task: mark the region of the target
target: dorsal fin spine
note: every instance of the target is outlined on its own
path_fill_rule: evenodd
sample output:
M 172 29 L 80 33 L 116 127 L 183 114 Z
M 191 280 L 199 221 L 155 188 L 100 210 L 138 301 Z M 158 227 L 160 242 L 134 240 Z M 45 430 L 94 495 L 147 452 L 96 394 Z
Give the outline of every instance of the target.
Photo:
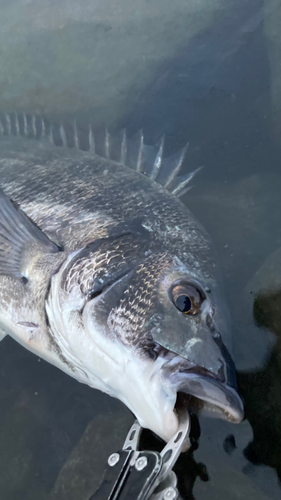
M 74 145 L 76 149 L 80 149 L 79 144 L 78 130 L 77 129 L 76 120 L 73 121 L 74 137 Z
M 190 187 L 189 187 L 186 189 L 185 189 L 187 185 L 193 178 L 203 167 L 201 167 L 203 166 L 199 167 L 195 170 L 185 175 L 183 180 L 179 182 L 175 188 L 171 191 L 172 193 L 173 194 L 177 196 L 182 196 L 186 191 L 190 189 Z
M 37 135 L 36 121 L 36 118 L 34 114 L 32 114 L 31 120 L 32 128 L 32 132 L 35 139 Z
M 181 168 L 186 154 L 186 152 L 189 146 L 189 143 L 187 143 L 185 147 L 183 149 L 179 160 L 176 166 L 168 178 L 164 186 L 167 189 L 169 189 L 173 181 L 180 171 Z
M 121 148 L 120 159 L 120 163 L 124 165 L 126 165 L 127 151 L 127 142 L 126 133 L 126 129 L 123 129 L 122 138 Z
M 28 130 L 27 117 L 25 113 L 23 113 L 23 133 L 26 138 L 28 135 Z
M 19 134 L 20 136 L 20 128 L 19 123 L 18 114 L 16 111 L 14 114 L 15 125 L 15 129 L 17 137 Z
M 140 132 L 140 143 L 138 155 L 136 167 L 136 171 L 140 173 L 142 172 L 144 155 L 144 138 L 142 130 Z
M 185 194 L 192 189 L 193 186 L 188 186 L 184 188 L 177 192 L 175 195 L 176 196 L 179 198 L 181 197 Z M 174 192 L 171 193 L 174 194 Z
M 44 118 L 42 118 L 41 121 L 41 136 L 43 139 L 46 135 L 46 130 Z
M 160 143 L 159 149 L 156 156 L 150 176 L 150 177 L 152 180 L 156 180 L 161 168 L 162 162 L 163 153 L 164 149 L 164 136 L 162 136 Z
M 91 125 L 89 122 L 89 147 L 90 153 L 91 151 L 94 155 L 95 153 L 95 141 L 94 136 Z
M 64 127 L 62 123 L 61 124 L 59 128 L 59 131 L 62 142 L 62 145 L 65 147 L 67 147 L 67 139 Z
M 105 157 L 108 159 L 110 159 L 110 136 L 106 127 L 105 132 Z

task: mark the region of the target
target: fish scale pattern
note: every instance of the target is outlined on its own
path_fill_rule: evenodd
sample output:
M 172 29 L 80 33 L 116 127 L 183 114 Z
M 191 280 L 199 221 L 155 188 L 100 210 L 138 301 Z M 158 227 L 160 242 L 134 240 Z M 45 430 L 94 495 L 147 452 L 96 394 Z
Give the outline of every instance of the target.
M 101 240 L 100 246 L 94 251 L 89 250 L 88 254 L 80 258 L 78 253 L 78 259 L 73 262 L 66 275 L 64 282 L 64 288 L 66 292 L 71 293 L 76 286 L 79 286 L 81 293 L 86 296 L 98 290 L 101 290 L 116 280 L 123 273 L 128 271 L 137 263 L 137 259 L 144 253 L 144 243 L 139 240 L 132 235 L 128 234 L 113 240 Z
M 146 321 L 151 317 L 151 313 L 155 299 L 157 295 L 157 283 L 162 273 L 172 265 L 173 257 L 167 253 L 157 253 L 149 256 L 138 266 L 129 286 L 125 291 L 118 306 L 112 310 L 108 318 L 108 322 L 120 339 L 125 345 L 136 345 L 142 342 L 149 334 L 145 327 Z

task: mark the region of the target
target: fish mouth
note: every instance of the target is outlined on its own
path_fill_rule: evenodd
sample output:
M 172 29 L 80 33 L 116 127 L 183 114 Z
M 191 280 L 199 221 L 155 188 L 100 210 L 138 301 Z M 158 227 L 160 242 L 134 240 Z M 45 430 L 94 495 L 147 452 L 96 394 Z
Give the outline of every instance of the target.
M 177 400 L 175 410 L 180 407 L 185 407 L 190 411 L 196 413 L 201 413 L 206 416 L 210 417 L 223 419 L 233 423 L 240 423 L 244 418 L 244 405 L 236 389 L 232 387 L 223 381 L 216 375 L 205 368 L 193 366 L 191 367 L 186 367 L 186 359 L 179 360 L 180 356 L 176 356 L 172 360 L 166 363 L 162 367 L 162 379 L 165 385 L 173 392 L 177 392 Z

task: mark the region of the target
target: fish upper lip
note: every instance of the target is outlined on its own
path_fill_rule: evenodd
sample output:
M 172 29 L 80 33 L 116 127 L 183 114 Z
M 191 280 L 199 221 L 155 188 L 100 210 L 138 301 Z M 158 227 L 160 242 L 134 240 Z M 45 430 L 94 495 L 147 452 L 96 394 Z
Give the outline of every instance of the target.
M 199 366 L 185 358 L 184 359 L 180 356 L 176 356 L 162 365 L 166 371 L 170 369 L 174 372 L 176 371 L 179 373 L 190 373 L 211 378 L 217 381 L 224 383 L 226 378 L 220 373 L 219 375 L 214 373 L 206 368 L 201 366 Z
M 195 366 L 187 369 L 179 369 L 179 373 L 191 373 L 196 374 L 200 376 L 204 376 L 210 378 L 212 378 L 220 382 L 224 382 L 224 378 L 220 378 L 212 372 L 206 368 L 204 367 L 199 366 Z

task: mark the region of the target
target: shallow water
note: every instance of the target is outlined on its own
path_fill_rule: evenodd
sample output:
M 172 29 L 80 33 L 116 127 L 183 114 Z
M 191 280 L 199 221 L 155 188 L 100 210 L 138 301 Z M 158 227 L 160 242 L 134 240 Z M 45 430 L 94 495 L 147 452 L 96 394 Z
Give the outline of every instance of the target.
M 171 42 L 157 45 L 160 54 L 155 65 L 145 66 L 143 82 L 135 87 L 131 79 L 123 77 L 116 93 L 109 96 L 114 112 L 107 103 L 103 115 L 102 104 L 90 98 L 70 105 L 78 84 L 71 72 L 71 57 L 68 61 L 68 98 L 64 100 L 61 113 L 68 116 L 76 110 L 82 121 L 98 108 L 97 126 L 107 119 L 118 128 L 126 124 L 130 134 L 142 127 L 148 143 L 153 143 L 166 133 L 167 154 L 178 150 L 188 140 L 190 144 L 185 168 L 189 171 L 201 165 L 206 166 L 193 182 L 194 188 L 182 199 L 212 235 L 222 264 L 228 301 L 233 319 L 234 354 L 241 394 L 245 400 L 247 420 L 238 426 L 215 420 L 200 420 L 200 427 L 193 421 L 193 436 L 200 446 L 191 454 L 181 457 L 177 467 L 182 498 L 199 500 L 244 499 L 267 500 L 280 498 L 281 464 L 281 208 L 281 112 L 281 63 L 281 2 L 277 0 L 217 2 L 200 24 L 194 12 L 185 13 L 188 27 L 193 15 L 198 25 L 190 37 L 170 28 Z M 8 337 L 0 345 L 0 498 L 4 500 L 87 500 L 98 485 L 108 455 L 121 446 L 133 417 L 121 403 L 78 383 L 25 350 Z M 59 82 L 60 91 L 56 93 L 56 81 L 48 81 L 39 66 L 36 76 L 41 90 L 32 101 L 32 78 L 21 95 L 21 73 L 17 74 L 14 93 L 3 90 L 0 100 L 6 110 L 18 105 L 38 112 L 41 95 L 43 112 L 54 116 L 54 103 L 67 87 L 62 78 Z M 33 2 L 17 2 L 14 7 L 12 28 L 4 42 L 7 55 L 13 43 L 16 55 L 24 28 L 16 9 L 32 8 Z M 45 47 L 41 35 L 51 40 L 51 30 L 41 25 L 35 8 L 32 27 L 38 37 L 22 39 L 33 46 L 29 56 L 33 58 L 40 37 L 39 51 L 44 55 Z M 75 15 L 67 29 L 66 46 L 91 39 L 90 32 L 75 24 Z M 89 49 L 72 73 L 85 74 L 84 99 L 89 91 L 92 67 L 87 66 L 90 56 Z M 142 444 L 156 447 L 160 444 L 148 433 L 144 433 Z M 151 2 L 145 2 L 147 11 L 139 22 L 145 24 Z M 14 68 L 6 78 L 13 87 Z M 123 55 L 125 62 L 133 57 L 129 49 Z M 12 36 L 18 21 L 18 40 Z M 153 53 L 153 38 L 146 51 Z M 8 20 L 8 2 L 3 2 Z M 128 101 L 118 98 L 128 92 Z M 5 66 L 8 73 L 14 62 L 10 58 L 10 66 Z M 47 60 L 51 72 L 53 58 Z M 22 45 L 23 55 L 29 46 Z M 164 37 L 163 32 L 157 31 L 159 38 Z M 137 44 L 132 30 L 132 43 Z M 133 78 L 142 78 L 139 72 Z

